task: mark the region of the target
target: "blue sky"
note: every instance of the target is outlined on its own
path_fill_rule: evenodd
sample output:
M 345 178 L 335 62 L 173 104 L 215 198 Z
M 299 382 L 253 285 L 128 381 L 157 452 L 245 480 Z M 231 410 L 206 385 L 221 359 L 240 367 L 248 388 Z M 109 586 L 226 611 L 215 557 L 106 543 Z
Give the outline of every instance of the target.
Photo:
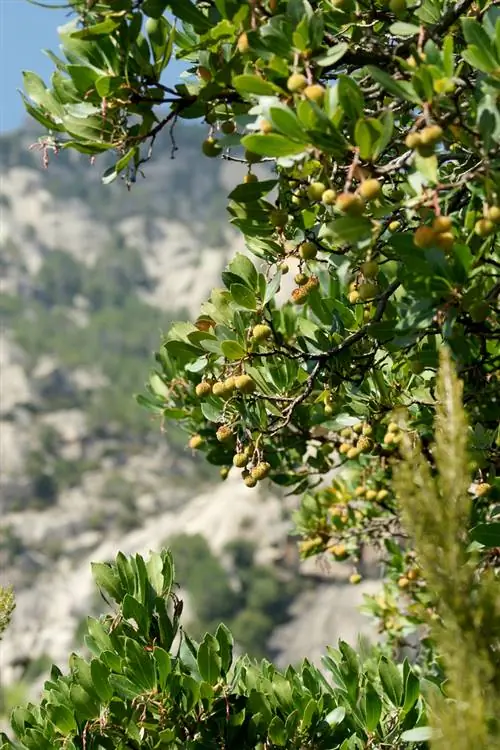
M 48 83 L 54 66 L 41 50 L 50 49 L 57 53 L 59 44 L 57 27 L 70 20 L 67 9 L 46 9 L 31 4 L 25 0 L 0 0 L 0 131 L 4 132 L 19 127 L 25 118 L 24 107 L 17 89 L 22 88 L 22 70 L 31 70 L 37 73 Z M 58 0 L 50 0 L 55 5 Z M 64 5 L 62 0 L 57 4 Z

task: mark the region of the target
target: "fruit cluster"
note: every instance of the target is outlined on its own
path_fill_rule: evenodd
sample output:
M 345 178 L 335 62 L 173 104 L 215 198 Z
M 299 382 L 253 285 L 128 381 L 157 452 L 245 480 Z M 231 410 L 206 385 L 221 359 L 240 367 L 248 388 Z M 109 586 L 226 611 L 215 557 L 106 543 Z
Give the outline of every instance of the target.
M 361 453 L 369 452 L 373 446 L 373 441 L 370 437 L 372 434 L 372 427 L 366 423 L 359 423 L 351 428 L 349 427 L 343 429 L 340 433 L 342 440 L 338 449 L 339 453 L 346 456 L 349 459 L 357 458 Z

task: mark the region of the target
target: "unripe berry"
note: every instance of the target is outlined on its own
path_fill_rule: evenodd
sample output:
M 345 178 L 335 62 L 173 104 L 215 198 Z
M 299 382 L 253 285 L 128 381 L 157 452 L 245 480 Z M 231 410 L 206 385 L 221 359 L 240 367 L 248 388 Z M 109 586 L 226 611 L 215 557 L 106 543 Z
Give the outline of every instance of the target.
M 221 425 L 218 429 L 216 433 L 217 440 L 220 442 L 226 442 L 232 439 L 233 434 L 231 428 L 227 425 Z
M 294 73 L 288 78 L 287 85 L 287 89 L 292 93 L 298 93 L 302 91 L 306 88 L 307 84 L 307 78 L 302 74 L 298 73 Z
M 406 588 L 408 587 L 410 582 L 406 576 L 403 576 L 399 578 L 398 583 L 398 587 L 402 589 Z
M 189 440 L 188 443 L 188 447 L 194 450 L 195 450 L 201 447 L 204 442 L 203 438 L 198 434 L 194 434 Z
M 248 459 L 245 453 L 238 453 L 233 456 L 233 465 L 238 468 L 243 468 L 247 465 Z
M 271 469 L 270 463 L 265 462 L 259 462 L 251 471 L 251 476 L 258 481 L 259 481 L 267 477 Z
M 212 137 L 208 137 L 202 144 L 202 150 L 205 156 L 212 158 L 219 156 L 222 152 L 222 148 L 218 142 Z
M 212 391 L 213 395 L 219 397 L 223 397 L 223 396 L 225 392 L 225 386 L 223 382 L 217 381 L 219 382 L 214 383 L 212 387 Z
M 395 422 L 391 422 L 388 424 L 387 431 L 390 433 L 394 433 L 399 432 L 399 425 Z
M 442 139 L 443 132 L 442 128 L 438 125 L 432 125 L 424 128 L 420 133 L 420 140 L 423 145 L 434 145 Z
M 352 193 L 341 193 L 336 200 L 335 207 L 343 213 L 354 216 L 359 216 L 363 213 L 365 205 L 363 199 L 359 196 Z
M 272 336 L 272 330 L 270 326 L 266 324 L 258 324 L 253 327 L 251 336 L 253 340 L 257 342 L 261 342 L 267 339 Z
M 348 459 L 353 459 L 359 456 L 360 452 L 361 452 L 358 448 L 354 447 L 350 447 L 346 455 Z
M 271 225 L 277 228 L 281 229 L 286 226 L 288 219 L 288 213 L 284 210 L 276 209 L 270 212 L 269 218 Z
M 308 292 L 319 287 L 319 279 L 316 275 L 312 275 L 309 279 L 306 285 L 307 290 Z
M 359 434 L 363 433 L 362 432 L 363 427 L 363 423 L 359 422 L 360 423 L 355 424 L 352 429 L 354 433 Z
M 388 226 L 388 230 L 391 232 L 395 232 L 400 228 L 401 224 L 399 221 L 395 220 L 391 222 L 390 222 Z
M 474 228 L 474 232 L 479 236 L 483 238 L 492 235 L 496 230 L 494 223 L 490 219 L 484 218 L 477 221 Z
M 300 257 L 304 260 L 311 260 L 315 258 L 317 254 L 317 248 L 313 242 L 306 241 L 301 244 L 299 248 L 299 253 Z
M 361 271 L 366 278 L 375 278 L 377 275 L 379 270 L 379 266 L 377 262 L 373 260 L 367 261 L 361 265 Z
M 436 243 L 442 250 L 448 251 L 452 249 L 454 244 L 455 240 L 454 236 L 452 232 L 442 232 L 436 235 Z
M 334 411 L 334 410 L 333 406 L 329 403 L 326 403 L 324 407 L 324 414 L 329 417 L 333 415 Z
M 245 485 L 250 488 L 254 488 L 257 484 L 257 480 L 250 474 L 246 474 L 243 478 L 244 482 Z
M 496 224 L 500 223 L 500 206 L 490 206 L 487 210 L 486 214 L 486 218 Z
M 234 133 L 236 129 L 236 125 L 234 121 L 232 120 L 226 120 L 228 121 L 224 121 L 221 125 L 221 130 L 224 134 L 229 135 Z
M 337 192 L 333 189 L 327 189 L 322 193 L 321 200 L 324 205 L 334 205 L 336 201 L 337 197 Z
M 387 490 L 383 489 L 377 493 L 376 498 L 377 501 L 382 501 L 388 497 L 389 493 Z
M 430 227 L 426 226 L 421 226 L 417 228 L 413 238 L 414 245 L 421 249 L 427 249 L 436 244 L 436 234 Z
M 339 453 L 342 454 L 347 454 L 351 447 L 348 443 L 342 443 L 339 448 Z
M 355 488 L 354 493 L 356 497 L 362 497 L 367 492 L 366 487 L 362 486 L 359 486 Z
M 212 391 L 212 387 L 210 383 L 206 381 L 203 381 L 197 385 L 195 390 L 196 394 L 199 398 L 202 398 L 209 395 Z
M 278 267 L 278 270 L 284 275 L 288 273 L 290 269 L 289 268 L 288 264 L 284 263 L 280 263 Z
M 345 428 L 343 428 L 340 432 L 340 436 L 345 438 L 349 438 L 352 437 L 352 432 L 351 428 L 347 427 Z
M 370 424 L 364 424 L 362 430 L 362 434 L 365 436 L 369 436 L 372 434 L 373 430 Z
M 370 450 L 372 446 L 372 442 L 369 437 L 365 436 L 361 436 L 358 440 L 356 446 L 359 451 L 364 452 Z
M 439 216 L 434 219 L 432 226 L 432 230 L 437 233 L 445 233 L 449 232 L 452 228 L 452 221 L 451 217 L 447 216 Z
M 362 579 L 362 576 L 358 573 L 354 573 L 350 576 L 349 581 L 351 584 L 356 585 L 360 583 Z
M 311 101 L 313 101 L 319 105 L 323 102 L 324 97 L 325 93 L 325 89 L 322 85 L 318 84 L 312 84 L 307 86 L 303 91 L 304 96 Z
M 245 31 L 239 37 L 237 41 L 237 48 L 240 53 L 244 54 L 248 52 L 250 48 L 248 37 Z
M 366 496 L 365 496 L 367 501 L 372 501 L 376 499 L 377 495 L 377 491 L 373 490 L 374 489 L 370 489 L 366 491 Z
M 422 144 L 422 142 L 420 134 L 416 132 L 412 132 L 414 133 L 409 133 L 406 137 L 405 141 L 405 145 L 410 149 L 414 150 L 419 148 Z
M 345 559 L 347 556 L 347 551 L 345 545 L 341 543 L 330 546 L 329 550 L 336 559 L 341 560 Z
M 381 193 L 382 187 L 381 183 L 375 178 L 365 180 L 358 189 L 358 193 L 367 201 L 375 199 Z
M 263 119 L 259 121 L 259 128 L 261 133 L 266 134 L 272 132 L 273 128 L 272 123 L 267 120 Z
M 248 184 L 258 182 L 258 178 L 255 174 L 251 173 L 247 173 L 243 178 L 243 182 L 244 184 Z
M 297 273 L 294 278 L 294 282 L 299 286 L 304 286 L 309 280 L 309 276 L 303 273 Z
M 232 394 L 235 388 L 235 377 L 233 376 L 229 376 L 223 383 L 224 390 L 223 394 L 228 397 Z
M 235 385 L 236 389 L 242 393 L 247 394 L 252 393 L 255 389 L 255 383 L 251 377 L 247 374 L 243 374 L 235 377 Z
M 326 190 L 326 186 L 321 182 L 317 181 L 309 184 L 307 190 L 307 194 L 308 198 L 312 201 L 317 201 L 321 200 L 323 194 Z
M 349 303 L 353 304 L 359 301 L 360 297 L 359 292 L 356 290 L 352 290 L 354 291 L 349 292 L 348 297 Z
M 373 283 L 367 282 L 360 285 L 358 291 L 360 300 L 363 301 L 374 298 L 377 293 L 377 286 Z

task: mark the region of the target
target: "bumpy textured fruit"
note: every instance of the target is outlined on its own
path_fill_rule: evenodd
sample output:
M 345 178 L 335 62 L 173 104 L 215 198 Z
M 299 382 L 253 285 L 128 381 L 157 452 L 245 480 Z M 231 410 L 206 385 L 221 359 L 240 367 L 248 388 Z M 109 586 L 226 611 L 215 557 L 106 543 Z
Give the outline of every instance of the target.
M 352 585 L 356 585 L 360 583 L 362 579 L 362 576 L 358 573 L 354 573 L 350 576 L 349 581 Z
M 370 424 L 364 424 L 362 430 L 362 434 L 365 436 L 369 436 L 372 434 L 373 430 Z
M 484 218 L 477 221 L 474 228 L 474 232 L 481 237 L 487 237 L 493 234 L 496 230 L 495 224 L 490 219 Z
M 284 275 L 288 273 L 290 269 L 288 265 L 289 264 L 282 262 L 284 263 L 280 263 L 278 267 L 278 270 Z
M 385 500 L 388 497 L 389 493 L 387 490 L 383 489 L 377 492 L 376 499 L 377 501 L 381 501 Z
M 302 259 L 307 260 L 311 260 L 315 258 L 317 254 L 317 248 L 314 243 L 307 241 L 301 244 L 299 248 L 299 254 Z
M 473 322 L 480 323 L 485 321 L 488 316 L 489 312 L 489 306 L 487 302 L 477 302 L 471 306 L 469 310 L 469 314 Z
M 217 440 L 220 442 L 224 442 L 228 441 L 232 438 L 233 434 L 231 428 L 227 425 L 221 425 L 218 429 L 216 433 Z
M 361 265 L 361 271 L 366 278 L 375 278 L 377 275 L 379 270 L 379 266 L 377 262 L 373 260 L 367 261 Z
M 232 120 L 226 120 L 228 121 L 224 121 L 221 125 L 221 130 L 224 134 L 229 135 L 234 133 L 236 129 L 236 125 L 234 121 Z
M 306 88 L 307 84 L 307 78 L 302 74 L 298 73 L 294 73 L 288 78 L 287 85 L 287 89 L 292 93 L 297 93 L 302 91 Z
M 233 465 L 238 468 L 244 468 L 248 462 L 248 458 L 244 452 L 242 453 L 238 453 L 233 456 Z
M 395 433 L 399 432 L 399 425 L 395 422 L 391 422 L 388 424 L 387 431 L 390 433 Z
M 244 184 L 248 184 L 258 182 L 258 178 L 255 174 L 251 173 L 248 173 L 244 176 L 243 180 Z
M 212 391 L 212 387 L 210 383 L 206 381 L 203 381 L 197 385 L 195 390 L 196 394 L 199 398 L 202 398 L 209 395 Z
M 436 243 L 442 250 L 448 251 L 452 249 L 454 244 L 455 240 L 454 236 L 452 232 L 442 232 L 436 235 Z
M 432 230 L 437 233 L 445 233 L 449 232 L 452 228 L 452 221 L 451 217 L 447 216 L 439 216 L 434 219 L 432 226 Z
M 351 447 L 350 444 L 346 443 L 342 443 L 339 448 L 339 453 L 343 455 L 346 454 L 347 454 Z
M 412 132 L 414 133 L 409 133 L 406 137 L 405 141 L 405 145 L 410 149 L 414 150 L 419 148 L 422 144 L 422 142 L 420 134 L 416 132 Z
M 304 304 L 307 299 L 309 291 L 307 285 L 295 288 L 291 293 L 291 300 L 294 304 L 299 305 Z
M 493 205 L 495 206 L 490 206 L 487 210 L 486 214 L 486 218 L 496 224 L 500 223 L 500 206 L 497 206 Z
M 358 291 L 360 300 L 363 301 L 374 298 L 376 296 L 378 289 L 375 283 L 367 282 L 360 285 Z
M 204 441 L 202 437 L 198 434 L 194 434 L 189 440 L 188 443 L 188 447 L 194 450 L 200 448 Z
M 257 484 L 257 480 L 250 474 L 246 474 L 243 478 L 244 484 L 248 487 L 250 488 L 254 488 Z
M 358 439 L 356 448 L 362 452 L 365 452 L 371 449 L 372 445 L 372 442 L 369 437 L 363 435 Z
M 325 88 L 320 84 L 312 84 L 305 87 L 303 91 L 304 96 L 308 99 L 320 105 L 323 101 L 325 93 Z
M 335 205 L 337 209 L 343 213 L 353 216 L 359 216 L 363 213 L 365 205 L 363 200 L 360 196 L 353 193 L 342 193 L 337 197 Z
M 270 326 L 266 324 L 258 324 L 253 327 L 252 332 L 252 339 L 257 342 L 261 342 L 271 337 L 272 335 L 272 330 Z
M 337 197 L 337 192 L 333 189 L 327 189 L 322 193 L 321 200 L 324 205 L 334 205 L 336 201 Z
M 225 394 L 225 389 L 224 382 L 223 382 L 217 381 L 219 382 L 214 383 L 212 387 L 212 392 L 214 396 L 221 397 Z
M 376 499 L 377 495 L 377 491 L 372 489 L 368 489 L 366 493 L 366 497 L 365 495 L 367 501 L 372 501 Z
M 203 141 L 202 150 L 205 156 L 212 158 L 219 156 L 222 152 L 222 148 L 218 142 L 214 138 L 210 137 Z
M 419 226 L 415 232 L 413 239 L 415 246 L 421 249 L 426 249 L 432 247 L 436 242 L 436 233 L 430 227 L 426 226 Z
M 250 376 L 246 374 L 242 374 L 235 378 L 235 385 L 236 389 L 242 393 L 247 394 L 252 393 L 255 389 L 255 382 Z
M 319 279 L 316 275 L 312 275 L 309 279 L 306 285 L 307 290 L 310 291 L 319 287 Z
M 316 181 L 309 184 L 307 190 L 307 194 L 308 198 L 312 201 L 317 201 L 321 200 L 323 194 L 326 190 L 326 186 L 322 182 Z
M 382 188 L 381 184 L 376 178 L 372 178 L 364 181 L 359 187 L 358 192 L 365 200 L 369 201 L 374 199 L 380 195 Z
M 359 456 L 359 455 L 361 451 L 356 447 L 350 447 L 346 454 L 347 458 L 349 459 L 353 459 Z
M 251 471 L 251 476 L 258 481 L 259 481 L 267 477 L 270 471 L 271 467 L 268 462 L 259 462 Z
M 223 383 L 224 390 L 223 395 L 227 397 L 229 397 L 233 392 L 235 388 L 235 377 L 233 376 L 229 376 L 231 377 L 226 378 Z
M 294 278 L 294 282 L 299 286 L 303 286 L 308 283 L 309 279 L 309 276 L 303 273 L 297 273 Z
M 285 227 L 288 220 L 288 214 L 285 210 L 276 209 L 271 211 L 269 216 L 270 222 L 273 226 L 277 228 L 281 228 Z
M 420 140 L 423 145 L 433 145 L 440 141 L 442 137 L 443 133 L 442 128 L 438 125 L 432 125 L 424 128 L 420 133 Z
M 363 433 L 362 432 L 363 427 L 363 423 L 359 422 L 360 423 L 355 424 L 352 429 L 354 433 L 359 434 Z
M 401 223 L 397 220 L 393 220 L 395 221 L 390 222 L 388 226 L 388 230 L 391 232 L 395 232 L 401 227 Z
M 249 51 L 250 47 L 248 37 L 245 31 L 239 37 L 237 41 L 237 48 L 240 53 L 244 54 Z
M 362 486 L 357 486 L 354 491 L 354 495 L 357 497 L 362 497 L 367 492 L 366 487 Z

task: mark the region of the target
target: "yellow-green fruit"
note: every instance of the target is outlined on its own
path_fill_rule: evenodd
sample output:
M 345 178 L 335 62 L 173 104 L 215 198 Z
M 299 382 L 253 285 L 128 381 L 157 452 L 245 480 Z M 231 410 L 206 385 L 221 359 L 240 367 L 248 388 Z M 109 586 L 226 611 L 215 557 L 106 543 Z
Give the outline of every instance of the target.
M 195 390 L 196 394 L 199 398 L 202 398 L 209 395 L 212 391 L 212 387 L 210 383 L 206 381 L 203 381 L 197 385 Z
M 360 583 L 362 579 L 362 576 L 358 573 L 354 573 L 350 576 L 349 581 L 352 585 L 356 585 Z
M 377 179 L 373 178 L 372 179 L 368 179 L 363 182 L 358 189 L 358 193 L 367 201 L 375 199 L 381 193 L 382 187 L 381 183 Z
M 376 499 L 377 495 L 377 491 L 372 489 L 366 491 L 366 500 L 368 501 L 372 501 Z
M 481 497 L 485 495 L 490 491 L 491 487 L 491 485 L 485 482 L 484 482 L 477 484 L 475 488 L 475 495 L 479 497 Z
M 352 305 L 360 300 L 360 296 L 358 291 L 356 290 L 354 290 L 350 292 L 349 291 L 348 298 L 349 301 Z
M 425 146 L 433 145 L 440 141 L 442 137 L 443 133 L 442 128 L 438 125 L 432 125 L 426 127 L 420 132 L 420 136 L 421 144 Z
M 445 233 L 449 232 L 452 228 L 452 221 L 451 217 L 447 216 L 439 216 L 434 219 L 432 226 L 432 230 L 437 233 Z
M 352 429 L 354 433 L 359 434 L 363 433 L 362 432 L 363 427 L 363 423 L 359 422 L 360 423 L 355 424 Z
M 419 148 L 422 144 L 420 133 L 414 132 L 408 134 L 405 140 L 405 145 L 410 149 L 414 150 Z
M 220 442 L 226 442 L 232 439 L 233 434 L 231 428 L 227 425 L 221 425 L 218 429 L 216 433 L 217 440 Z
M 335 558 L 341 560 L 347 558 L 347 551 L 345 545 L 341 543 L 330 546 L 329 550 Z
M 384 445 L 391 445 L 394 441 L 395 435 L 396 437 L 395 433 L 394 433 L 389 432 L 385 434 L 383 441 Z
M 234 121 L 230 120 L 227 120 L 221 124 L 221 130 L 224 134 L 229 135 L 234 133 L 236 129 L 236 125 Z
M 407 7 L 406 4 L 406 0 L 389 0 L 389 9 L 396 15 L 400 15 L 405 12 Z
M 366 487 L 362 486 L 359 486 L 355 488 L 354 493 L 356 497 L 362 497 L 367 492 Z
M 317 201 L 321 200 L 323 194 L 326 190 L 326 186 L 322 182 L 316 181 L 309 184 L 307 190 L 307 194 L 308 198 L 312 201 Z
M 310 277 L 303 273 L 297 273 L 294 278 L 294 282 L 299 286 L 303 286 L 308 283 Z
M 340 432 L 341 437 L 348 438 L 349 438 L 352 436 L 352 432 L 351 428 L 347 427 L 345 428 L 343 428 Z
M 388 230 L 391 232 L 395 232 L 400 228 L 401 224 L 399 221 L 395 220 L 391 222 L 390 222 L 388 226 Z
M 323 191 L 321 196 L 321 200 L 324 205 L 334 205 L 337 199 L 337 192 L 333 189 L 327 189 Z
M 325 416 L 332 416 L 334 412 L 334 408 L 333 408 L 332 404 L 328 403 L 326 405 L 325 403 L 324 410 Z
M 351 447 L 348 443 L 342 443 L 339 448 L 339 453 L 342 454 L 347 454 Z
M 395 422 L 391 422 L 388 424 L 387 431 L 390 433 L 394 433 L 399 432 L 399 425 Z
M 288 264 L 284 263 L 280 263 L 278 267 L 278 270 L 284 275 L 288 273 L 290 269 L 289 268 Z
M 347 458 L 349 459 L 353 459 L 359 456 L 360 452 L 361 452 L 358 448 L 354 447 L 350 447 L 346 454 Z
M 315 258 L 317 254 L 317 248 L 314 243 L 307 241 L 301 244 L 299 248 L 299 254 L 302 259 L 307 260 L 311 260 Z
M 361 271 L 366 278 L 375 278 L 377 275 L 379 270 L 379 266 L 377 262 L 373 260 L 367 261 L 361 265 Z
M 377 501 L 382 501 L 388 497 L 389 493 L 387 490 L 383 489 L 379 491 L 376 496 Z
M 372 434 L 373 430 L 370 424 L 364 424 L 362 430 L 362 434 L 365 436 L 369 436 Z
M 248 37 L 245 31 L 239 37 L 237 41 L 237 47 L 238 51 L 242 54 L 245 54 L 250 48 Z
M 254 488 L 257 484 L 257 480 L 250 474 L 247 474 L 247 475 L 243 477 L 244 482 L 246 486 L 250 488 Z
M 474 232 L 481 237 L 487 237 L 493 234 L 496 230 L 495 225 L 491 219 L 484 218 L 477 221 L 474 228 Z
M 223 382 L 217 381 L 219 382 L 214 383 L 212 387 L 212 392 L 214 396 L 221 397 L 224 395 L 225 391 L 225 387 Z
M 307 78 L 302 74 L 298 73 L 294 73 L 288 78 L 287 85 L 287 89 L 292 93 L 297 93 L 302 91 L 306 88 L 307 84 Z
M 305 87 L 303 91 L 304 96 L 308 99 L 320 105 L 323 101 L 325 93 L 325 89 L 322 85 L 318 84 L 312 84 Z
M 231 376 L 224 380 L 223 384 L 224 390 L 224 395 L 228 395 L 227 396 L 231 395 L 235 388 L 235 376 Z
M 496 224 L 500 223 L 500 206 L 490 206 L 487 210 L 486 214 L 486 218 Z
M 418 580 L 420 576 L 420 572 L 418 568 L 412 568 L 408 570 L 406 575 L 409 580 L 412 581 Z
M 410 582 L 406 576 L 403 576 L 399 578 L 398 583 L 398 587 L 402 589 L 406 588 L 408 587 Z
M 202 150 L 205 156 L 212 158 L 219 156 L 222 152 L 222 148 L 218 142 L 214 138 L 210 137 L 203 142 L 202 146 Z
M 194 450 L 195 450 L 201 447 L 201 446 L 204 442 L 203 438 L 198 434 L 194 434 L 189 440 L 188 443 L 188 447 Z
M 252 339 L 257 342 L 261 342 L 271 337 L 272 335 L 272 330 L 270 326 L 266 324 L 258 324 L 253 327 L 252 332 Z
M 297 288 L 292 291 L 291 296 L 291 300 L 294 304 L 299 305 L 304 304 L 306 301 L 308 296 L 309 290 L 307 286 L 303 286 Z
M 272 132 L 273 128 L 272 123 L 267 120 L 263 119 L 259 121 L 259 128 L 261 133 L 266 134 Z
M 374 298 L 377 293 L 377 286 L 373 283 L 367 282 L 360 285 L 358 291 L 360 300 L 363 301 Z
M 233 465 L 238 468 L 244 468 L 248 462 L 248 458 L 245 453 L 238 453 L 233 456 Z
M 255 174 L 251 173 L 248 173 L 244 176 L 243 180 L 244 184 L 248 184 L 258 182 L 258 178 Z
M 220 476 L 223 481 L 226 480 L 229 474 L 230 469 L 229 468 L 224 466 L 225 467 L 221 467 L 219 472 Z
M 335 206 L 338 210 L 349 215 L 355 216 L 359 216 L 364 212 L 365 204 L 361 196 L 350 193 L 342 193 L 336 198 Z
M 251 476 L 258 481 L 263 479 L 267 477 L 271 469 L 270 463 L 265 462 L 259 462 L 251 471 Z
M 251 151 L 247 150 L 245 150 L 244 154 L 244 158 L 247 163 L 250 164 L 254 164 L 259 162 L 262 160 L 262 156 Z
M 488 316 L 489 312 L 489 307 L 488 303 L 484 302 L 479 302 L 472 305 L 469 310 L 469 314 L 473 322 L 479 323 L 484 322 Z
M 281 228 L 285 227 L 288 220 L 288 214 L 285 210 L 276 209 L 271 211 L 269 217 L 271 225 L 277 228 Z
M 452 249 L 454 244 L 455 240 L 454 236 L 452 232 L 442 232 L 436 235 L 436 243 L 439 247 L 445 251 L 448 251 Z
M 426 226 L 419 226 L 415 232 L 413 239 L 415 246 L 421 249 L 427 249 L 436 244 L 436 234 L 430 227 Z
M 235 385 L 236 389 L 242 393 L 247 394 L 252 393 L 255 389 L 255 382 L 250 376 L 246 374 L 242 374 L 235 378 Z
M 372 442 L 369 437 L 365 436 L 362 435 L 358 440 L 356 446 L 359 451 L 364 452 L 370 450 L 372 446 Z

